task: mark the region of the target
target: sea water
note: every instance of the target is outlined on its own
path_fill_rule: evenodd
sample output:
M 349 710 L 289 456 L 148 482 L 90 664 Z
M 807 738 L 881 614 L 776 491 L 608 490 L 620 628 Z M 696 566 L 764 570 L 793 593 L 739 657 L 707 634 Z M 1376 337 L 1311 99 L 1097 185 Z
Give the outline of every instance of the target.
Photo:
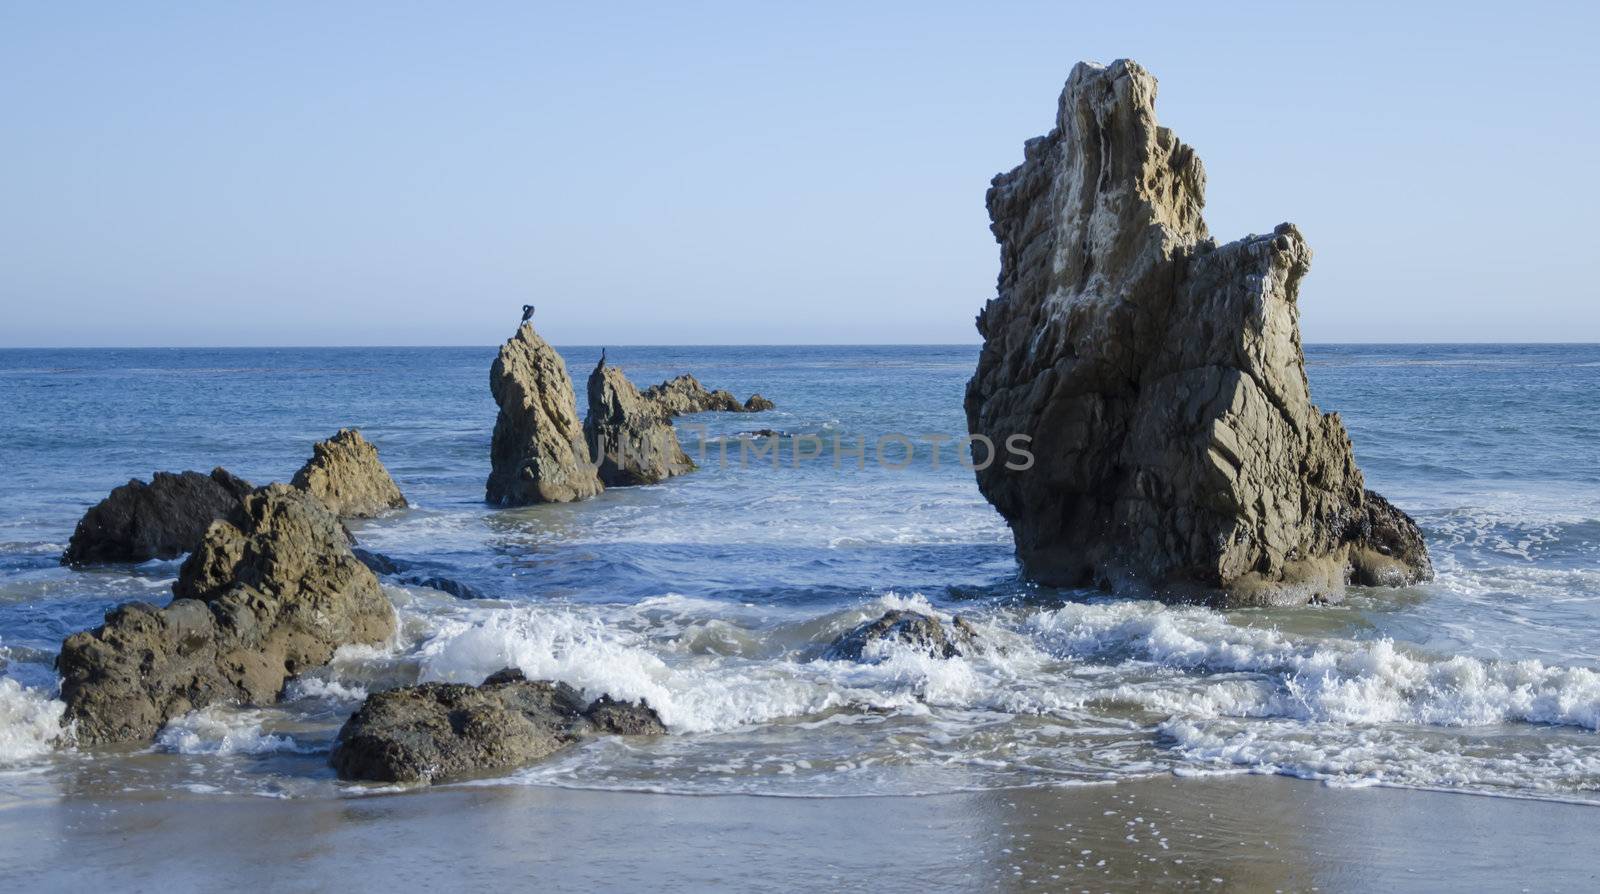
M 0 350 L 0 795 L 135 790 L 330 798 L 368 790 L 336 782 L 325 761 L 336 729 L 370 690 L 424 680 L 475 682 L 503 666 L 656 707 L 672 734 L 655 740 L 600 739 L 489 783 L 700 793 L 843 796 L 1086 784 L 1153 774 L 1281 773 L 1344 785 L 1392 785 L 1571 800 L 1600 798 L 1600 346 L 1310 346 L 1307 366 L 1316 402 L 1344 418 L 1369 485 L 1415 516 L 1428 538 L 1438 580 L 1400 590 L 1351 588 L 1341 605 L 1222 612 L 1032 586 L 1018 577 L 1005 524 L 980 496 L 961 447 L 963 387 L 976 362 L 976 347 L 611 347 L 608 356 L 641 386 L 689 371 L 711 386 L 769 396 L 778 409 L 757 415 L 710 413 L 679 419 L 680 434 L 702 470 L 653 487 L 614 489 L 587 503 L 503 509 L 482 502 L 495 409 L 487 387 L 494 348 Z M 53 659 L 63 638 L 127 599 L 166 603 L 179 562 L 73 570 L 57 562 L 78 517 L 113 487 L 156 470 L 227 468 L 257 483 L 288 479 L 319 440 L 348 425 L 367 434 L 413 506 L 351 527 L 364 547 L 406 564 L 411 575 L 452 579 L 483 598 L 468 600 L 386 578 L 401 624 L 389 644 L 341 650 L 331 665 L 291 683 L 280 706 L 210 708 L 173 721 L 150 746 L 94 751 L 65 747 Z M 890 645 L 865 664 L 827 660 L 823 647 L 838 634 L 893 607 L 962 616 L 980 632 L 968 654 L 943 661 Z M 741 455 L 740 432 L 780 430 L 777 457 Z M 599 347 L 562 349 L 580 389 Z

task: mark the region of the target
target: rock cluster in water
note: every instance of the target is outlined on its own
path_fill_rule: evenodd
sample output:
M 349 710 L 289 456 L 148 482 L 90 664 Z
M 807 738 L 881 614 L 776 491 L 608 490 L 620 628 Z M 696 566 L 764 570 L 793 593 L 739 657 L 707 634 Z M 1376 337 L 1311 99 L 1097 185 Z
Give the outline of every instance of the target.
M 63 564 L 76 565 L 172 559 L 192 550 L 213 521 L 227 517 L 238 507 L 243 496 L 252 489 L 249 483 L 218 467 L 208 475 L 192 471 L 178 473 L 156 472 L 148 484 L 136 479 L 114 489 L 103 501 L 88 510 L 78 523 L 61 560 Z
M 491 470 L 486 489 L 487 502 L 508 506 L 583 500 L 601 493 L 605 487 L 650 484 L 693 470 L 695 466 L 681 447 L 670 421 L 675 416 L 706 411 L 757 412 L 774 408 L 773 402 L 756 393 L 741 405 L 729 391 L 707 391 L 694 376 L 686 374 L 640 392 L 618 368 L 607 365 L 603 356 L 588 380 L 588 416 L 579 422 L 575 392 L 561 356 L 526 322 L 502 347 L 491 371 L 490 388 L 499 408 L 491 446 Z
M 332 437 L 313 446 L 313 457 L 293 476 L 292 484 L 318 498 L 328 509 L 341 518 L 372 518 L 392 509 L 406 508 L 408 502 L 380 460 L 377 449 L 355 429 L 342 429 Z
M 610 365 L 602 358 L 589 377 L 587 385 L 588 407 L 584 430 L 589 453 L 598 463 L 598 475 L 607 487 L 651 484 L 694 470 L 695 465 L 681 447 L 671 420 L 654 402 L 646 401 L 619 368 Z
M 149 483 L 133 480 L 112 490 L 104 500 L 89 509 L 79 521 L 61 561 L 68 565 L 135 563 L 156 559 L 173 559 L 194 549 L 212 522 L 230 517 L 253 486 L 219 466 L 208 475 L 192 471 L 178 473 L 156 472 Z M 354 429 L 342 429 L 334 437 L 314 445 L 312 458 L 292 477 L 293 485 L 310 493 L 340 518 L 369 518 L 408 503 L 379 458 L 376 448 Z
M 330 762 L 342 779 L 384 782 L 425 783 L 515 768 L 536 761 L 583 739 L 599 734 L 656 735 L 666 731 L 655 711 L 643 704 L 616 701 L 605 696 L 587 703 L 575 689 L 563 683 L 526 680 L 521 672 L 510 668 L 493 675 L 478 686 L 434 682 L 371 694 L 339 732 Z
M 227 521 L 214 523 L 182 566 L 171 603 L 164 608 L 138 602 L 121 605 L 106 615 L 104 626 L 68 637 L 57 660 L 66 712 L 80 743 L 92 744 L 150 739 L 171 718 L 213 704 L 268 704 L 277 701 L 287 679 L 328 662 L 339 645 L 383 643 L 394 631 L 394 612 L 371 571 L 352 554 L 343 525 L 318 499 L 297 488 L 275 483 L 247 494 Z
M 643 397 L 659 406 L 667 416 L 672 417 L 710 411 L 735 412 L 758 412 L 774 409 L 773 402 L 759 394 L 753 394 L 742 404 L 731 392 L 722 389 L 708 390 L 692 374 L 684 374 L 669 380 L 649 387 L 643 393 Z
M 1026 142 L 1024 163 L 994 180 L 986 200 L 1002 256 L 998 292 L 977 318 L 984 348 L 964 399 L 970 431 L 1000 445 L 1015 435 L 1029 436 L 1035 465 L 1022 471 L 996 461 L 977 472 L 980 489 L 1010 523 L 1025 574 L 1044 583 L 1243 604 L 1338 599 L 1346 580 L 1397 585 L 1432 577 L 1423 537 L 1409 517 L 1366 489 L 1339 416 L 1322 413 L 1311 403 L 1298 327 L 1297 294 L 1312 253 L 1293 225 L 1218 247 L 1201 218 L 1204 172 L 1193 151 L 1155 121 L 1156 80 L 1126 59 L 1105 67 L 1083 63 L 1074 68 L 1060 97 L 1056 125 L 1048 135 Z

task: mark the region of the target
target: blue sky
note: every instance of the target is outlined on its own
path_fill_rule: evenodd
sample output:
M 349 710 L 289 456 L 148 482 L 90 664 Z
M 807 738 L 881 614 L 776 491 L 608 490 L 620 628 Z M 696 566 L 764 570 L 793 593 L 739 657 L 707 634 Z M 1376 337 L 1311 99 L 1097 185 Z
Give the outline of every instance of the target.
M 972 315 L 993 292 L 998 259 L 982 201 L 990 176 L 1019 162 L 1023 140 L 1048 130 L 1061 84 L 1075 60 L 1134 57 L 1161 79 L 1160 117 L 1199 152 L 1209 172 L 1207 222 L 1223 242 L 1289 220 L 1301 225 L 1317 255 L 1301 296 L 1306 341 L 1600 340 L 1592 216 L 1600 204 L 1595 13 L 1588 4 L 1185 3 L 113 4 L 9 3 L 0 8 L 0 345 L 490 344 L 507 336 L 522 302 L 537 303 L 542 331 L 559 344 L 975 342 Z

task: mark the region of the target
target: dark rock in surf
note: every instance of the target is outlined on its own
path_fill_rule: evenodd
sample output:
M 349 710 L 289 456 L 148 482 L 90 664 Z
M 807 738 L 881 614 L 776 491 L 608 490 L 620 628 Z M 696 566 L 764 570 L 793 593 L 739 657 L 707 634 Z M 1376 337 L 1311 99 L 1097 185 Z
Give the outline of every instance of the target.
M 383 554 L 357 547 L 352 549 L 354 556 L 376 574 L 390 578 L 397 584 L 434 589 L 462 599 L 474 600 L 487 598 L 484 594 L 470 585 L 448 577 L 419 570 L 416 564 L 408 561 L 398 560 Z
M 78 523 L 62 559 L 62 564 L 79 565 L 171 559 L 193 550 L 213 521 L 230 516 L 239 506 L 242 497 L 252 489 L 249 483 L 218 467 L 208 475 L 192 471 L 178 473 L 156 472 L 148 484 L 136 479 L 112 490 L 108 497 L 87 511 Z
M 342 526 L 319 500 L 296 488 L 276 483 L 247 494 L 229 520 L 214 523 L 182 567 L 174 589 L 176 597 L 165 609 L 139 602 L 123 604 L 107 614 L 104 626 L 68 637 L 57 660 L 66 715 L 81 745 L 151 739 L 169 719 L 217 703 L 260 705 L 276 702 L 287 679 L 328 662 L 339 645 L 381 643 L 394 631 L 394 612 L 371 571 L 350 552 Z
M 404 585 L 431 589 L 446 593 L 457 598 L 467 600 L 477 600 L 487 598 L 484 594 L 473 587 L 455 579 L 436 575 L 399 575 L 396 581 Z
M 607 487 L 653 484 L 694 470 L 695 465 L 681 447 L 670 419 L 655 402 L 645 400 L 620 369 L 608 365 L 603 357 L 590 376 L 587 385 L 588 409 L 584 430 L 590 455 L 599 462 L 598 475 Z
M 1413 519 L 1374 491 L 1366 490 L 1362 514 L 1357 517 L 1353 530 L 1346 532 L 1346 539 L 1350 544 L 1351 582 L 1365 586 L 1404 586 L 1432 576 L 1432 568 L 1425 544 Z
M 383 554 L 374 552 L 361 547 L 356 547 L 351 550 L 354 556 L 376 574 L 383 575 L 397 575 L 403 570 L 401 563 Z
M 827 660 L 867 661 L 873 658 L 872 652 L 883 643 L 895 642 L 908 646 L 936 658 L 951 658 L 963 655 L 963 648 L 970 648 L 978 633 L 963 619 L 955 616 L 948 630 L 938 618 L 924 613 L 905 610 L 891 610 L 878 618 L 861 624 L 837 638 L 824 652 L 822 657 Z
M 1055 130 L 1026 144 L 1023 165 L 994 179 L 987 201 L 1002 260 L 997 294 L 977 318 L 985 344 L 964 401 L 970 430 L 1003 450 L 1017 437 L 1035 458 L 1033 464 L 995 461 L 976 472 L 981 491 L 1010 523 L 1023 573 L 1043 583 L 1230 604 L 1295 603 L 1341 597 L 1347 578 L 1400 585 L 1433 575 L 1421 533 L 1410 519 L 1366 490 L 1343 424 L 1311 403 L 1298 327 L 1297 297 L 1312 253 L 1293 225 L 1218 247 L 1201 218 L 1205 174 L 1193 151 L 1155 121 L 1156 79 L 1126 59 L 1105 67 L 1083 63 L 1074 68 L 1059 101 Z
M 341 518 L 371 518 L 393 509 L 406 508 L 407 501 L 379 458 L 377 449 L 355 429 L 342 429 L 332 437 L 314 445 L 312 458 L 293 476 L 292 484 L 320 499 L 328 509 Z
M 692 374 L 684 374 L 672 379 L 649 387 L 641 394 L 645 400 L 655 403 L 667 417 L 672 417 L 710 411 L 733 412 L 756 412 L 773 409 L 775 404 L 758 394 L 752 395 L 745 403 L 740 403 L 732 393 L 721 389 L 714 391 L 707 390 Z
M 605 696 L 586 704 L 577 690 L 563 683 L 527 680 L 519 670 L 507 669 L 490 676 L 481 686 L 429 683 L 372 694 L 341 729 L 329 761 L 342 779 L 382 782 L 427 783 L 513 769 L 535 762 L 585 738 L 599 734 L 658 735 L 666 731 L 655 712 L 646 705 L 615 701 Z
M 531 324 L 523 324 L 515 335 L 503 345 L 491 370 L 490 387 L 499 409 L 492 440 L 491 471 L 486 487 L 486 501 L 499 505 L 518 506 L 546 502 L 568 502 L 592 498 L 604 489 L 590 458 L 571 380 L 561 356 L 536 333 Z

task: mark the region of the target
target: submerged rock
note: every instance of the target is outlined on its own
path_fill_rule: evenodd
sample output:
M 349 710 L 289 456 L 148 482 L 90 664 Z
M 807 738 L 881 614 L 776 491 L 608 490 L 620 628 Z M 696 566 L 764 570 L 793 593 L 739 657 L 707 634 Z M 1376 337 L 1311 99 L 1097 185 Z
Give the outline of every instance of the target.
M 377 449 L 355 429 L 341 429 L 335 436 L 314 445 L 312 458 L 293 476 L 292 484 L 320 499 L 328 509 L 341 518 L 371 518 L 391 509 L 406 508 L 407 501 L 379 458 Z
M 907 645 L 932 657 L 942 659 L 962 656 L 962 647 L 969 647 L 978 634 L 964 619 L 955 616 L 948 630 L 938 618 L 924 613 L 906 610 L 891 610 L 878 618 L 861 624 L 837 638 L 823 653 L 823 658 L 830 660 L 866 661 L 870 647 L 878 643 L 895 642 Z
M 1339 598 L 1347 576 L 1402 584 L 1432 575 L 1421 534 L 1411 520 L 1366 491 L 1342 422 L 1311 405 L 1295 305 L 1312 253 L 1293 225 L 1219 247 L 1209 238 L 1201 214 L 1205 176 L 1198 157 L 1154 118 L 1155 78 L 1126 59 L 1108 66 L 1076 65 L 1061 96 L 1055 130 L 1026 144 L 1023 164 L 994 179 L 987 202 L 1003 260 L 997 294 L 977 318 L 985 347 L 964 399 L 969 429 L 996 445 L 993 463 L 976 447 L 980 489 L 1010 523 L 1024 574 L 1040 582 L 1227 603 L 1290 603 Z M 1024 445 L 1035 461 L 1017 460 L 1009 444 Z
M 732 393 L 721 389 L 714 391 L 707 390 L 692 374 L 684 374 L 648 388 L 641 394 L 645 400 L 655 403 L 667 417 L 672 417 L 710 411 L 735 412 L 756 412 L 773 409 L 775 404 L 758 394 L 753 395 L 744 403 L 740 403 Z
M 372 694 L 341 729 L 329 761 L 342 779 L 387 782 L 430 782 L 511 769 L 531 763 L 594 734 L 652 735 L 666 733 L 657 714 L 646 705 L 615 701 L 606 696 L 586 705 L 578 691 L 563 683 L 526 680 L 520 671 L 508 668 L 489 677 L 481 686 L 429 683 Z
M 173 602 L 164 608 L 138 602 L 121 605 L 107 614 L 104 626 L 67 637 L 57 661 L 66 713 L 81 744 L 148 740 L 172 717 L 216 703 L 257 705 L 275 703 L 289 678 L 327 663 L 340 645 L 381 643 L 394 631 L 394 612 L 370 570 L 351 553 L 338 520 L 316 499 L 296 488 L 276 483 L 249 493 L 230 519 L 213 524 L 180 570 Z
M 607 365 L 603 357 L 590 376 L 587 384 L 588 410 L 584 428 L 590 455 L 599 462 L 598 475 L 607 487 L 651 484 L 694 470 L 695 465 L 681 447 L 670 419 L 655 402 L 646 401 L 618 367 Z
M 486 501 L 499 505 L 516 506 L 545 502 L 567 502 L 592 498 L 604 488 L 590 460 L 571 380 L 561 357 L 536 333 L 531 324 L 523 324 L 515 335 L 503 345 L 491 371 L 490 388 L 499 408 L 491 446 L 491 471 L 486 488 Z
M 250 484 L 219 467 L 207 475 L 192 471 L 178 473 L 156 472 L 148 484 L 136 479 L 116 488 L 102 501 L 87 511 L 78 523 L 62 559 L 62 564 L 74 565 L 171 559 L 193 550 L 214 520 L 227 517 L 238 508 L 241 498 L 252 489 Z
M 462 599 L 474 600 L 487 598 L 484 594 L 468 584 L 443 575 L 427 573 L 425 569 L 419 569 L 415 563 L 393 559 L 386 555 L 355 546 L 351 551 L 359 561 L 376 574 L 392 578 L 397 584 L 434 589 Z

